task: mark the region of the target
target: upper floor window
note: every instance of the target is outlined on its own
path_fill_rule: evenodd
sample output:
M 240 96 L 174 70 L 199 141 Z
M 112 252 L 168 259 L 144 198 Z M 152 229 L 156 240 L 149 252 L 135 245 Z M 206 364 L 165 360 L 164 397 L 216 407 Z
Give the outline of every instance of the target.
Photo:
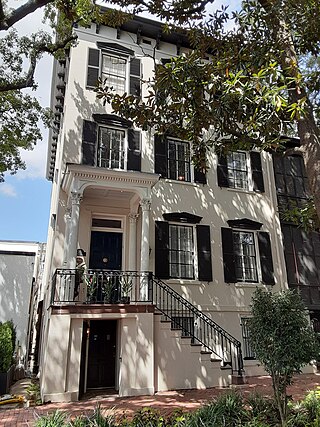
M 168 141 L 168 156 L 167 160 L 168 164 L 168 178 L 181 181 L 191 181 L 190 166 L 190 153 L 189 144 L 190 143 L 170 138 Z
M 211 243 L 210 232 L 210 226 L 197 224 L 202 218 L 194 215 L 183 212 L 162 215 L 169 221 L 156 221 L 155 234 L 155 275 L 160 278 L 165 279 L 171 278 L 184 279 L 195 279 L 207 281 L 212 281 Z
M 308 197 L 308 183 L 302 156 L 289 156 L 285 157 L 280 155 L 274 155 L 273 158 L 274 169 L 275 175 L 276 189 L 279 207 L 281 209 L 289 209 L 295 206 L 302 206 L 305 201 Z
M 116 116 L 105 114 L 107 115 L 93 115 L 101 124 L 96 122 L 84 120 L 83 124 L 82 147 L 82 164 L 104 168 L 141 171 L 141 133 L 128 127 L 129 124 Z
M 266 284 L 272 285 L 275 283 L 274 279 L 272 253 L 269 233 L 258 231 L 263 224 L 247 219 L 241 220 L 229 220 L 228 222 L 231 228 L 221 228 L 222 244 L 224 272 L 225 283 L 232 283 L 241 282 L 256 283 L 260 281 Z
M 155 134 L 155 173 L 159 173 L 161 177 L 184 182 L 195 182 L 205 184 L 206 182 L 206 175 L 191 165 L 191 151 L 189 142 L 180 140 L 176 138 L 170 137 L 160 134 Z
M 140 59 L 134 57 L 134 51 L 118 44 L 112 43 L 97 42 L 99 49 L 88 48 L 88 65 L 86 87 L 89 88 L 95 88 L 99 79 L 100 78 L 108 87 L 112 87 L 115 92 L 120 95 L 127 93 L 137 96 L 140 96 L 141 88 L 141 63 Z
M 104 127 L 99 127 L 99 133 L 98 156 L 98 166 L 103 167 L 114 169 L 124 169 L 125 167 L 126 153 L 125 149 L 126 143 L 126 132 L 123 130 L 116 129 Z
M 238 188 L 248 190 L 249 188 L 248 162 L 247 153 L 243 152 L 233 152 L 227 155 L 227 168 L 230 187 L 234 188 Z
M 218 185 L 221 187 L 225 187 L 260 192 L 265 192 L 264 183 L 260 153 L 255 151 L 249 152 L 236 151 L 230 153 L 225 156 L 219 156 L 218 159 L 217 173 L 218 177 Z
M 118 57 L 103 53 L 102 56 L 102 68 L 101 73 L 102 81 L 106 83 L 110 87 L 112 87 L 117 94 L 122 95 L 126 92 L 126 74 L 127 62 L 125 58 Z

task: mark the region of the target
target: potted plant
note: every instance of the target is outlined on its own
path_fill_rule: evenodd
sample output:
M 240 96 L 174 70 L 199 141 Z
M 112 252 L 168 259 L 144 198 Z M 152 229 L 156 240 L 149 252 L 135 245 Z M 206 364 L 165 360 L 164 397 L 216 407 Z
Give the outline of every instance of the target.
M 16 337 L 16 333 L 15 328 L 12 321 L 8 321 L 0 324 L 0 395 L 8 393 L 10 387 L 13 381 L 14 367 L 14 354 Z
M 121 303 L 125 304 L 129 304 L 130 302 L 130 294 L 132 290 L 133 284 L 132 279 L 130 276 L 126 275 L 127 276 L 122 276 L 120 281 L 121 287 Z

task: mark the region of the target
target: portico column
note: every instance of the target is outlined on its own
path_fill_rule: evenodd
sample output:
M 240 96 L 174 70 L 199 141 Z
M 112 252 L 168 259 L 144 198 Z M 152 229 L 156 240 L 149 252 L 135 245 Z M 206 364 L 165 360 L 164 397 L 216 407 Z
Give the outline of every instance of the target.
M 128 270 L 132 271 L 136 271 L 137 269 L 137 253 L 136 255 L 137 249 L 137 232 L 136 234 L 137 226 L 137 220 L 139 215 L 138 214 L 130 213 L 129 216 L 129 245 L 128 266 Z
M 68 268 L 76 268 L 76 256 L 78 241 L 78 229 L 79 225 L 80 207 L 80 203 L 82 199 L 82 194 L 77 192 L 71 192 L 71 215 L 69 231 L 68 257 Z
M 150 209 L 151 203 L 149 199 L 142 199 L 140 203 L 142 210 L 142 221 L 141 244 L 141 250 L 140 271 L 149 271 L 149 238 L 150 218 L 149 220 L 150 213 Z M 148 299 L 148 280 L 142 280 L 140 287 L 140 300 L 143 301 Z
M 63 266 L 66 267 L 67 267 L 68 263 L 69 245 L 70 230 L 71 214 L 71 207 L 66 207 L 65 212 L 64 218 L 65 220 L 65 238 L 64 247 Z

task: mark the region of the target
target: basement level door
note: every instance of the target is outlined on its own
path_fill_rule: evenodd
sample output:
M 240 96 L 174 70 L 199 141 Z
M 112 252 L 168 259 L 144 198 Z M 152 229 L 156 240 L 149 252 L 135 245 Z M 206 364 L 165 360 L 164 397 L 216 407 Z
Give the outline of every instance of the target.
M 87 389 L 90 389 L 115 387 L 115 373 L 116 365 L 115 367 L 116 353 L 116 332 L 117 320 L 98 320 L 96 321 L 90 321 L 89 349 L 88 354 L 87 377 Z
M 121 270 L 122 266 L 122 233 L 109 232 L 97 231 L 92 231 L 91 234 L 90 257 L 89 262 L 89 269 L 95 269 Z

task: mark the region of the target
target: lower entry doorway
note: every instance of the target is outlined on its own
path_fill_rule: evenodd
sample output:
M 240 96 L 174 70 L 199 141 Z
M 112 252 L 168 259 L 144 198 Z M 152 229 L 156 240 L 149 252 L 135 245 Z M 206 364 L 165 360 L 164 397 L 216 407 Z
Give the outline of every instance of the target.
M 109 388 L 115 388 L 115 374 L 116 366 L 115 362 L 116 358 L 116 340 L 117 320 L 90 320 L 90 329 L 88 355 L 87 372 L 87 390 Z

